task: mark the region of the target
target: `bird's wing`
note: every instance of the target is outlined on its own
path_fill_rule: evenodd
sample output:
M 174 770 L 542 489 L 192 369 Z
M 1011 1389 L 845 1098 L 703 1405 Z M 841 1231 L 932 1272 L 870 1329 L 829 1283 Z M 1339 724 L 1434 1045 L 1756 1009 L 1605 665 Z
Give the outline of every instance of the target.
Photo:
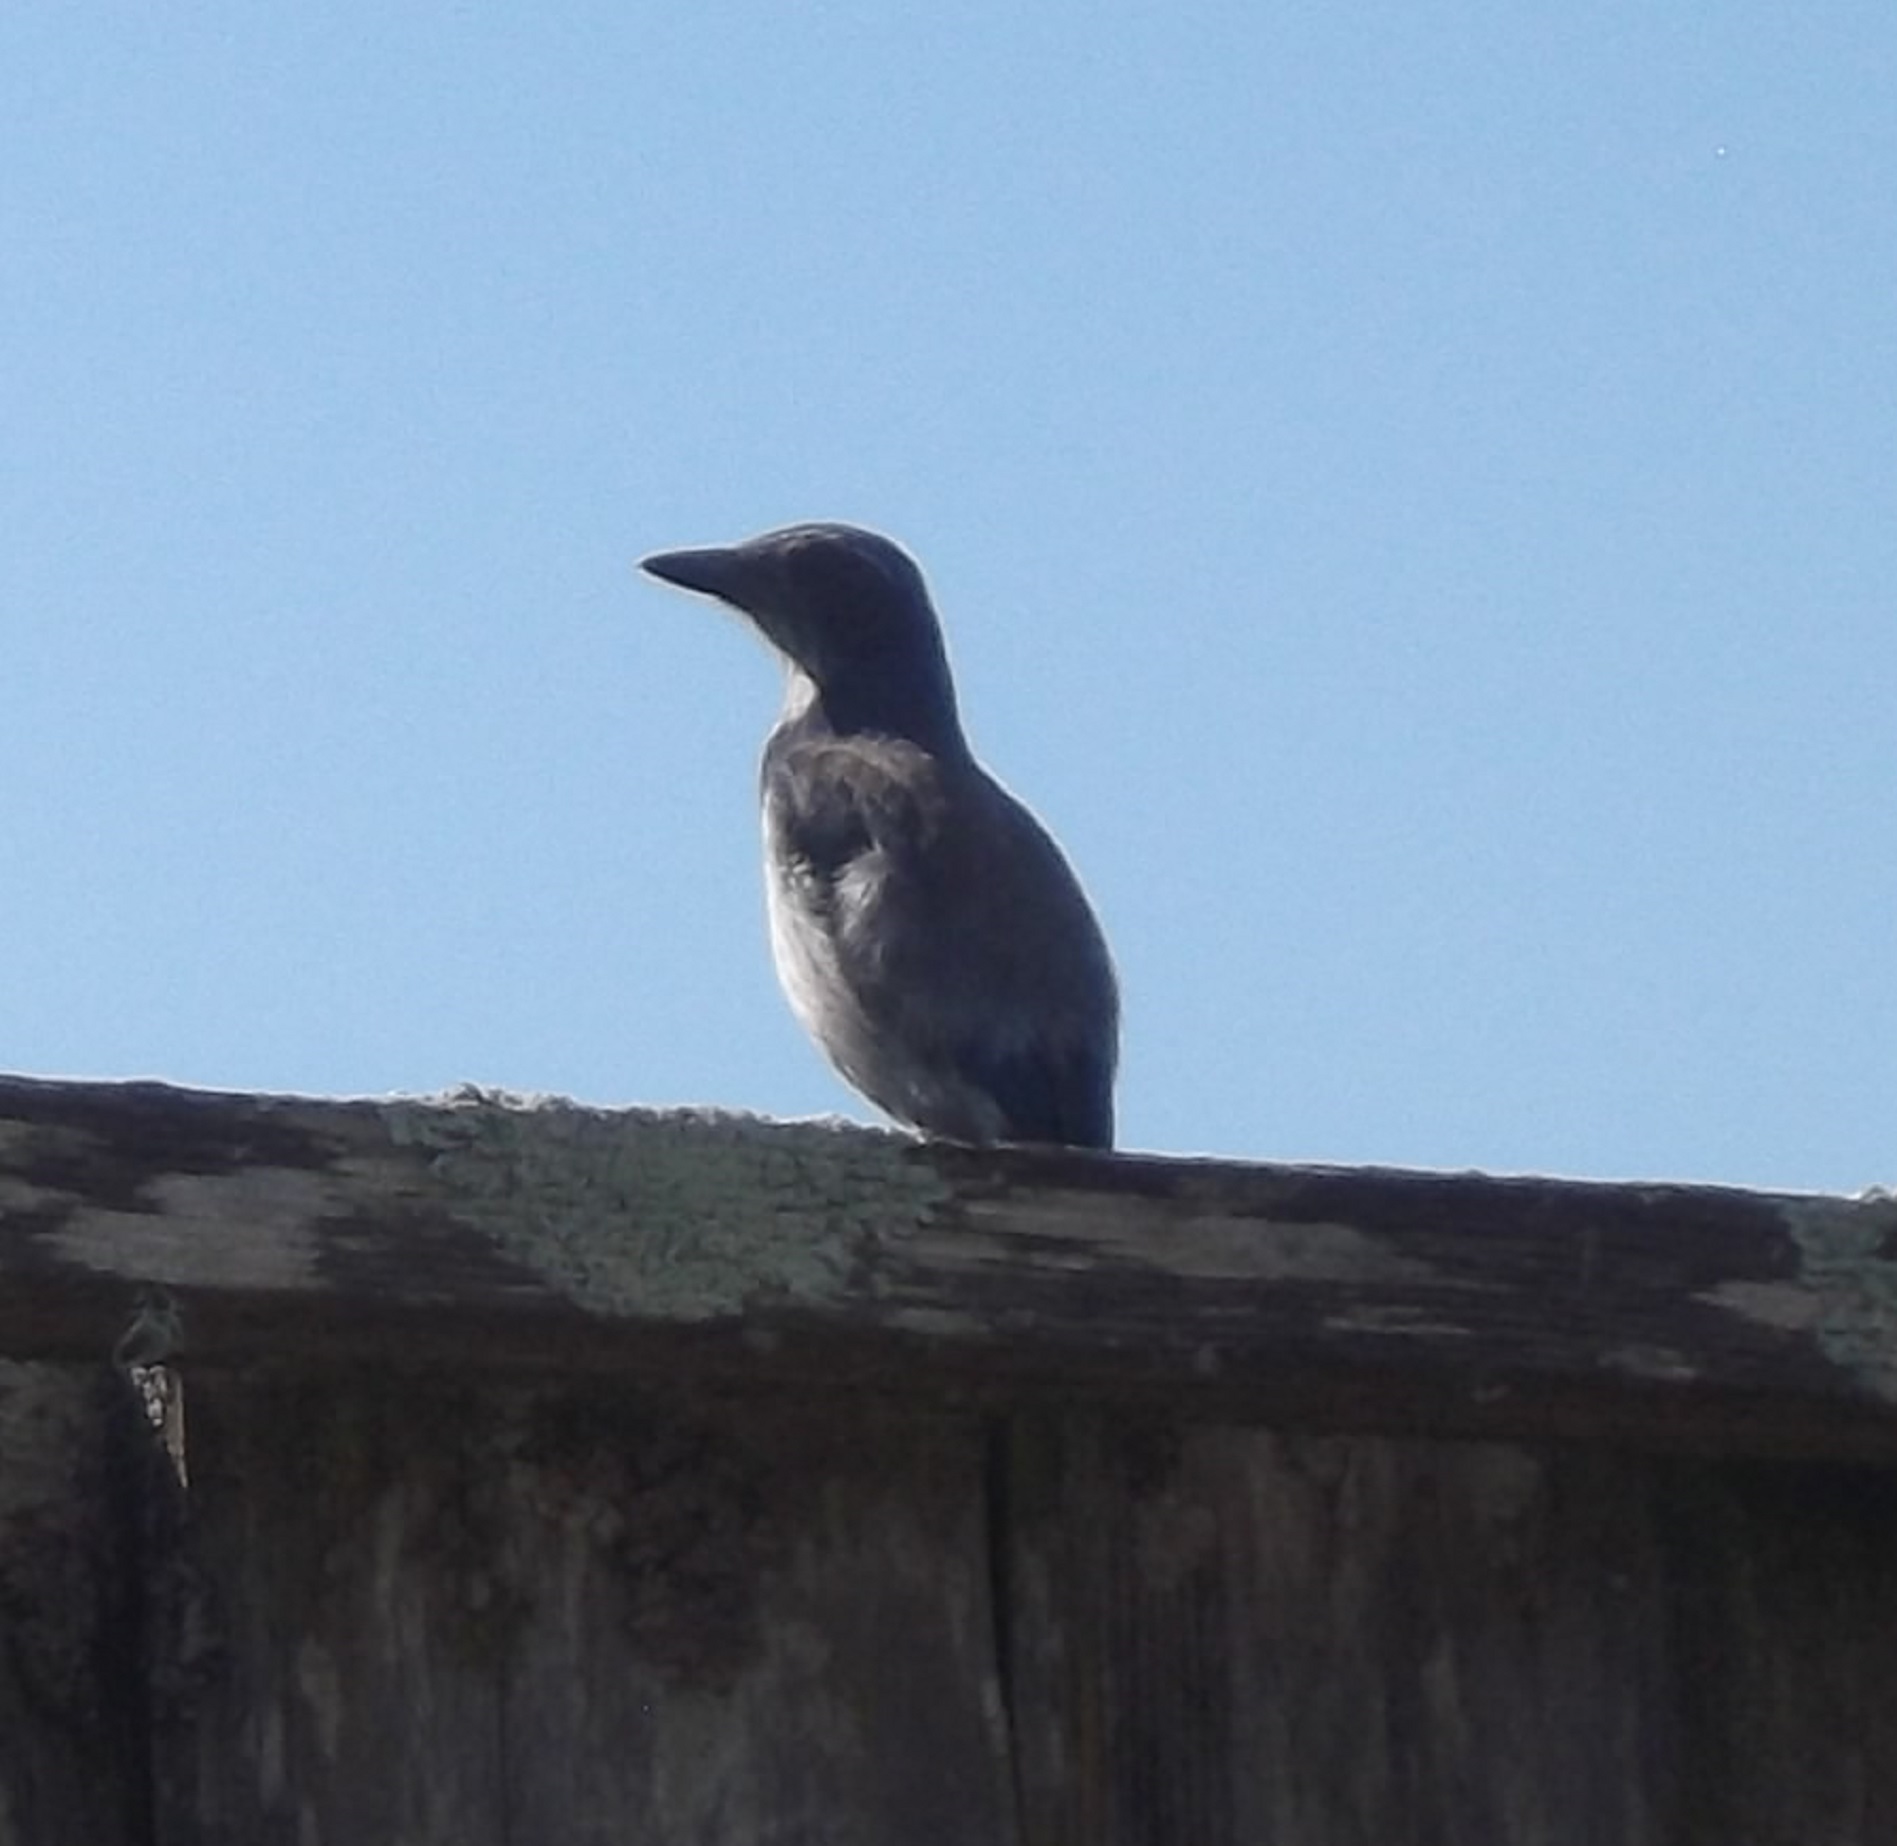
M 886 756 L 840 740 L 802 742 L 773 739 L 764 761 L 763 797 L 775 840 L 795 878 L 811 898 L 829 907 L 845 874 L 866 855 L 925 824 L 926 805 Z
M 1008 1141 L 1110 1150 L 1114 1141 L 1113 1057 L 1083 1036 L 1042 1034 L 1008 1047 L 969 1033 L 956 1046 L 957 1065 L 966 1080 L 993 1100 L 1005 1125 L 1001 1138 Z

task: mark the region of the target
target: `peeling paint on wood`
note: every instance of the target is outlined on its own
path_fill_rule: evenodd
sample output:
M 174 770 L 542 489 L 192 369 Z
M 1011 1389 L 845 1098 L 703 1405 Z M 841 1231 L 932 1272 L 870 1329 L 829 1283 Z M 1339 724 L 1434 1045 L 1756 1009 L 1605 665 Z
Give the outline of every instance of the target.
M 187 1357 L 199 1362 L 640 1368 L 721 1363 L 739 1377 L 851 1377 L 874 1389 L 1164 1394 L 1179 1407 L 1319 1427 L 1494 1435 L 1543 1431 L 1783 1453 L 1897 1454 L 1897 1238 L 1891 1201 L 1779 1197 L 1712 1187 L 1600 1184 L 946 1146 L 842 1124 L 784 1124 L 710 1111 L 607 1110 L 466 1088 L 444 1098 L 342 1101 L 0 1079 L 0 1348 L 28 1358 L 109 1355 L 153 1287 L 176 1307 Z
M 0 1837 L 56 1846 L 663 1841 L 669 1846 L 1432 1846 L 1465 1838 L 1524 1846 L 1879 1846 L 1897 1836 L 1897 1440 L 1893 1202 L 931 1146 L 872 1131 L 691 1112 L 607 1111 L 483 1092 L 358 1103 L 0 1080 L 0 1354 L 89 1354 L 90 1368 L 0 1367 Z M 160 1329 L 190 1470 L 122 1441 L 126 1390 L 100 1361 Z

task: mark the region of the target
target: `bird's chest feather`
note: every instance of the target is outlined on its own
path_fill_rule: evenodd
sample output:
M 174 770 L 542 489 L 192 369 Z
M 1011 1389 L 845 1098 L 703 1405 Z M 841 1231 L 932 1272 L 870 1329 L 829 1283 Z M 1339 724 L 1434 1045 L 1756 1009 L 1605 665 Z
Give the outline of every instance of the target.
M 834 1034 L 837 1010 L 873 970 L 877 938 L 875 923 L 884 874 L 880 853 L 865 835 L 852 842 L 832 838 L 819 853 L 784 803 L 767 800 L 764 807 L 765 888 L 773 959 L 786 995 L 801 1022 L 821 1038 Z
M 762 791 L 766 859 L 774 909 L 799 919 L 847 953 L 873 953 L 879 935 L 929 882 L 941 825 L 937 767 L 925 751 L 895 740 L 798 740 L 794 733 L 775 738 L 765 760 Z

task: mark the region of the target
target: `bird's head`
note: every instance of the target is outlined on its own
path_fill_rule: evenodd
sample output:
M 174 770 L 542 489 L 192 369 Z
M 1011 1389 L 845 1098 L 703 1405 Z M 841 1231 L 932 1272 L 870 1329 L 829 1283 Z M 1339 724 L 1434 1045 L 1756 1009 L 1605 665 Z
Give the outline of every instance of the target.
M 953 724 L 953 698 L 939 626 L 920 571 L 906 552 L 885 537 L 847 524 L 802 524 L 769 532 L 734 546 L 664 552 L 642 559 L 643 570 L 677 586 L 713 596 L 741 610 L 826 700 L 875 720 L 919 700 L 940 704 Z

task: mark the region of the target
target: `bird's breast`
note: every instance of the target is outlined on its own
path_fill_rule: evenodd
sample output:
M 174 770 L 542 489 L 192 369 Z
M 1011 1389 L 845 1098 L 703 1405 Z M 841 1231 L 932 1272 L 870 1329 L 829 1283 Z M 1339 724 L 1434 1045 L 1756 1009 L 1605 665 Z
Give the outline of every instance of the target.
M 767 916 L 773 960 L 781 986 L 799 1023 L 821 1042 L 831 1045 L 846 1027 L 839 1014 L 850 1005 L 831 890 L 790 847 L 773 806 L 767 802 L 764 812 L 765 887 Z

